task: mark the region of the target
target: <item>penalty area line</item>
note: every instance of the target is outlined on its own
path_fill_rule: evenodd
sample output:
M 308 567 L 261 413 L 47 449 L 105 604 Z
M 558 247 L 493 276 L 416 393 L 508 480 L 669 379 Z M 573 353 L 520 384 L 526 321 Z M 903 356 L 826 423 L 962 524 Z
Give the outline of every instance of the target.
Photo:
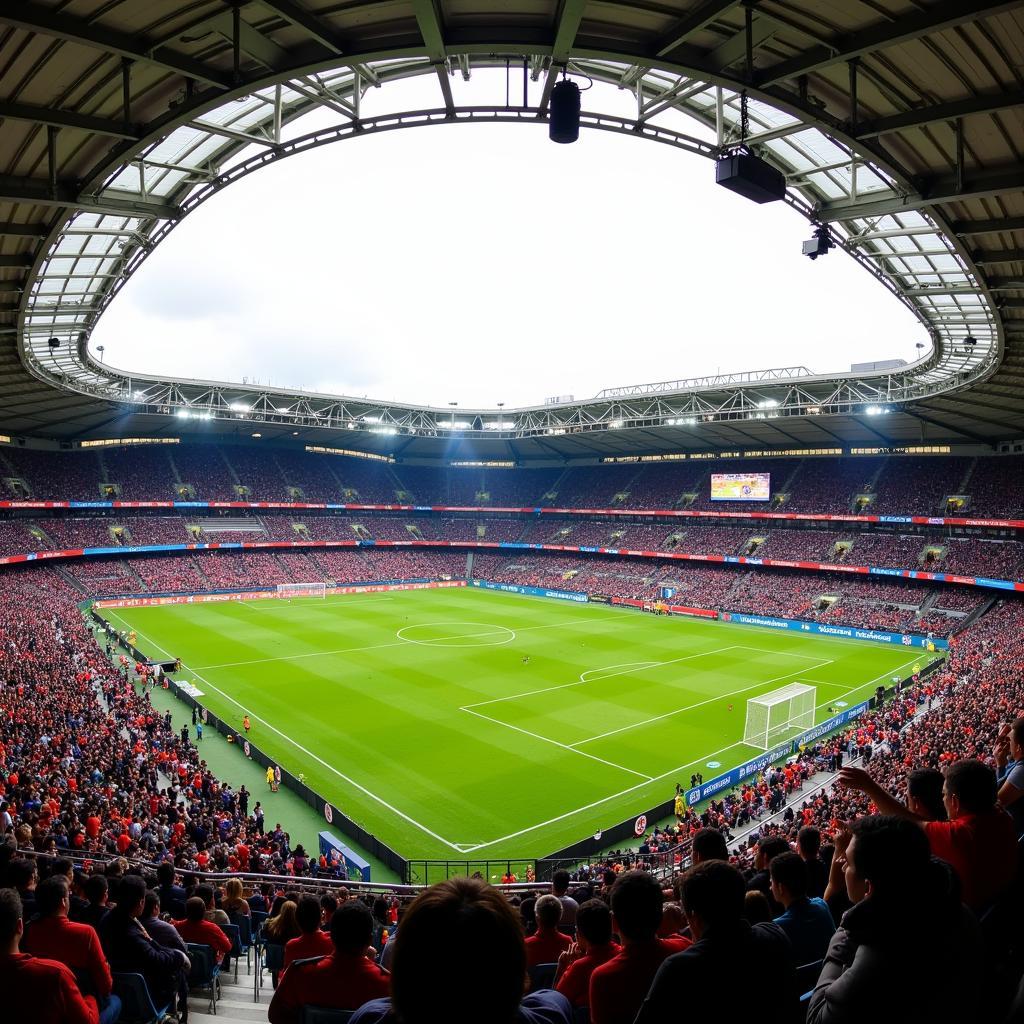
M 572 753 L 578 754 L 592 760 L 644 779 L 648 781 L 653 781 L 653 777 L 588 753 L 577 750 L 571 746 L 533 732 L 512 724 L 495 719 L 473 710 L 468 706 L 459 709 L 481 719 L 533 738 L 553 745 Z
M 292 745 L 296 749 L 334 774 L 343 781 L 372 799 L 391 812 L 431 837 L 459 853 L 466 852 L 460 846 L 444 838 L 342 772 L 306 748 L 230 695 L 213 684 L 197 671 L 182 662 L 182 668 L 188 671 L 196 678 L 247 714 L 254 720 L 261 723 L 268 729 Z M 136 630 L 137 635 L 145 640 L 166 655 L 167 651 L 144 634 Z M 119 616 L 114 615 L 121 621 Z

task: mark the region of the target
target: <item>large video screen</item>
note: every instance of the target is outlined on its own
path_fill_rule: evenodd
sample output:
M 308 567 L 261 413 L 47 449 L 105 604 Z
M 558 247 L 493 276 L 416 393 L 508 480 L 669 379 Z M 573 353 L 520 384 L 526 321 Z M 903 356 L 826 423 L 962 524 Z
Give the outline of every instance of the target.
M 711 474 L 711 500 L 732 501 L 768 501 L 770 497 L 770 473 L 738 473 L 734 474 Z

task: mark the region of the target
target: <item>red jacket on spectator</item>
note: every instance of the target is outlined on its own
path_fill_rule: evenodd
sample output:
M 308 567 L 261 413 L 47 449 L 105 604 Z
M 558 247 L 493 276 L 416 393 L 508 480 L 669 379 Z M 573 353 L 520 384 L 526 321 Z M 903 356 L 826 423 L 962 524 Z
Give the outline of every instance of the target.
M 268 1010 L 269 1024 L 299 1024 L 303 1006 L 308 1005 L 347 1010 L 355 1009 L 370 1000 L 387 996 L 390 988 L 389 974 L 365 957 L 335 952 L 322 959 L 294 964 L 283 974 Z
M 37 958 L 25 953 L 0 955 L 0 989 L 5 1020 L 38 1024 L 99 1024 L 98 1004 L 92 996 L 82 996 L 69 967 L 55 961 Z
M 527 964 L 529 968 L 542 964 L 548 964 L 556 962 L 560 954 L 569 948 L 572 942 L 571 937 L 560 932 L 555 931 L 545 933 L 539 932 L 526 938 Z
M 89 975 L 96 995 L 104 999 L 112 991 L 112 975 L 95 929 L 91 925 L 72 922 L 62 915 L 52 915 L 33 921 L 27 928 L 22 942 L 23 952 L 60 962 L 76 972 Z
M 556 990 L 566 996 L 575 1007 L 589 1006 L 589 987 L 591 975 L 595 969 L 621 953 L 621 948 L 615 941 L 602 945 L 592 946 L 587 954 L 568 966 L 555 986 Z
M 199 945 L 206 945 L 212 947 L 217 957 L 217 962 L 222 963 L 224 956 L 232 949 L 232 940 L 214 923 L 205 919 L 200 921 L 181 920 L 172 922 L 175 928 L 186 942 Z
M 288 941 L 285 946 L 284 966 L 288 967 L 293 961 L 308 958 L 328 955 L 334 952 L 334 947 L 330 935 L 321 931 L 306 933 Z
M 963 902 L 976 911 L 982 911 L 1009 886 L 1015 875 L 1017 866 L 1017 841 L 1011 817 L 1002 810 L 994 810 L 990 813 L 962 815 L 952 821 L 927 822 L 924 827 L 934 855 L 946 861 L 956 870 L 963 888 Z
M 632 1024 L 649 989 L 660 964 L 669 956 L 687 948 L 692 943 L 687 939 L 680 937 L 669 939 L 656 939 L 652 942 L 626 946 L 613 958 L 593 970 L 590 981 L 590 1019 L 593 1024 Z M 685 994 L 680 993 L 681 1005 L 685 1005 Z

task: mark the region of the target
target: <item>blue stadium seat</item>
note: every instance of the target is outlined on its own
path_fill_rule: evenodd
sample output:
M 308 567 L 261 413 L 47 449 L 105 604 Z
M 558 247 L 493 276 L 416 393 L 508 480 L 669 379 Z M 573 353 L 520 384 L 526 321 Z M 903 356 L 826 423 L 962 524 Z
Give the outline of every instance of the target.
M 190 991 L 196 989 L 200 990 L 208 989 L 210 993 L 210 1012 L 215 1015 L 218 994 L 220 969 L 216 961 L 216 957 L 211 946 L 188 943 L 187 948 L 191 966 L 188 982 Z
M 552 987 L 557 969 L 557 963 L 548 963 L 544 964 L 539 964 L 529 968 L 528 972 L 530 980 L 530 991 L 535 991 Z
M 237 984 L 238 972 L 238 962 L 244 951 L 241 942 L 241 937 L 240 926 L 236 923 L 232 923 L 227 925 L 219 925 L 220 928 L 232 942 L 232 947 L 228 955 L 234 960 L 234 979 Z
M 171 1007 L 168 1005 L 159 1010 L 154 1004 L 145 979 L 140 973 L 113 973 L 113 991 L 122 1000 L 122 1011 L 119 1020 L 125 1024 L 161 1024 L 168 1017 Z

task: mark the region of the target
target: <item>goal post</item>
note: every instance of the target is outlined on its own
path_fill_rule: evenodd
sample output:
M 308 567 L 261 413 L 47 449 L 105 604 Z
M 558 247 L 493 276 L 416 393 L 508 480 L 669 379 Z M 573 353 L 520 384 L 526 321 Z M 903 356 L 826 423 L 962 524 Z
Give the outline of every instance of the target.
M 277 598 L 296 598 L 300 597 L 321 598 L 326 598 L 326 584 L 322 582 L 310 582 L 306 583 L 289 583 L 277 585 Z
M 816 704 L 816 688 L 805 684 L 791 683 L 781 688 L 748 700 L 744 733 L 744 743 L 765 750 L 788 733 L 811 728 L 814 724 Z

